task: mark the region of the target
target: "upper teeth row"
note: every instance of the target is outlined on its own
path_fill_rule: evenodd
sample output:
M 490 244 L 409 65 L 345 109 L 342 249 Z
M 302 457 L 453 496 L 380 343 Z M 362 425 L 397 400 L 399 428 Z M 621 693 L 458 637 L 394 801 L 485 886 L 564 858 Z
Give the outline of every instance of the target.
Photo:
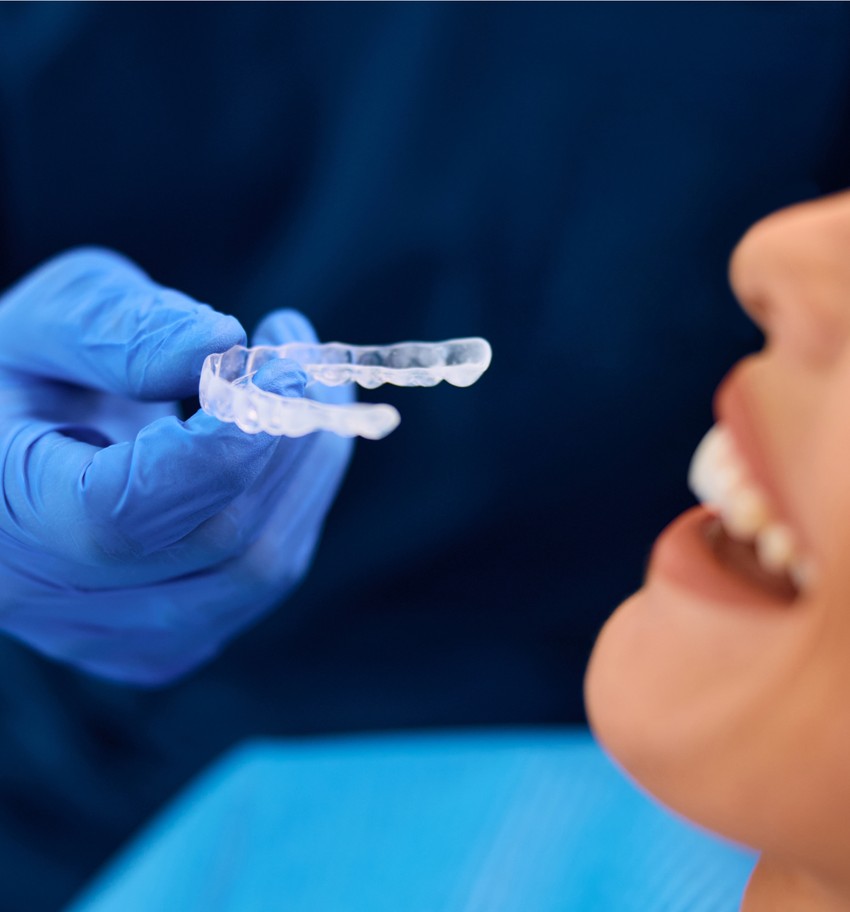
M 765 494 L 753 479 L 736 449 L 729 431 L 721 425 L 715 425 L 707 433 L 697 448 L 691 462 L 688 479 L 690 488 L 700 501 L 719 515 L 724 527 L 730 536 L 740 541 L 753 542 L 758 560 L 765 569 L 774 573 L 787 572 L 801 589 L 809 582 L 808 564 L 799 553 L 798 544 L 790 527 L 778 519 Z

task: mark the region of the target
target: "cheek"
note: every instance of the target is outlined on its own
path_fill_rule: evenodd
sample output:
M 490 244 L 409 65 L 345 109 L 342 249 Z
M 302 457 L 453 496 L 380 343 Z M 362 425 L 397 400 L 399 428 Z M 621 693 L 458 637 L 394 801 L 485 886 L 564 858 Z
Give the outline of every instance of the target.
M 850 491 L 850 383 L 840 402 L 836 402 L 835 392 L 831 391 L 821 411 L 821 420 L 807 442 L 809 470 L 799 482 L 800 511 L 810 532 L 815 555 L 824 565 L 823 572 L 831 587 L 850 589 Z

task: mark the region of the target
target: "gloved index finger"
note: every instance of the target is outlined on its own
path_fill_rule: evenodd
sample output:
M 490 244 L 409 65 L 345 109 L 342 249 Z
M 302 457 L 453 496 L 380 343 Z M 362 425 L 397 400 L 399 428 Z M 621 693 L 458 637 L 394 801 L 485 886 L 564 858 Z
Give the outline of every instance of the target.
M 209 354 L 245 342 L 245 334 L 238 321 L 171 289 L 160 287 L 130 261 L 110 251 L 86 248 L 65 253 L 45 263 L 12 288 L 0 299 L 0 367 L 16 373 L 36 375 L 141 399 L 166 400 L 183 398 L 195 394 L 203 360 Z

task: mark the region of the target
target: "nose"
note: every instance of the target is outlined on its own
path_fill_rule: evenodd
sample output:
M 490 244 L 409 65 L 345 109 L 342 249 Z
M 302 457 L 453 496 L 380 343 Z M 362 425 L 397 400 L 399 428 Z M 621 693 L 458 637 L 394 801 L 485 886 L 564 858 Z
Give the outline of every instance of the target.
M 819 366 L 830 363 L 843 348 L 850 335 L 850 191 L 834 196 L 794 206 L 771 215 L 754 225 L 735 248 L 730 263 L 730 283 L 741 304 L 766 335 L 768 348 L 794 353 Z

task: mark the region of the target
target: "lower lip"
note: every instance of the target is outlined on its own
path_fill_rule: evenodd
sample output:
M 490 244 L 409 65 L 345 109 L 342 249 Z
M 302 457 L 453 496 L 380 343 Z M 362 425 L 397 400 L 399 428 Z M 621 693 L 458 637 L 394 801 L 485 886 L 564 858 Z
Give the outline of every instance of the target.
M 769 609 L 786 608 L 796 600 L 796 594 L 791 585 L 778 582 L 771 585 L 760 585 L 727 566 L 712 547 L 708 535 L 709 528 L 718 520 L 704 506 L 697 506 L 678 517 L 660 535 L 653 548 L 646 579 L 650 584 L 653 578 L 664 579 L 718 604 L 751 609 Z

